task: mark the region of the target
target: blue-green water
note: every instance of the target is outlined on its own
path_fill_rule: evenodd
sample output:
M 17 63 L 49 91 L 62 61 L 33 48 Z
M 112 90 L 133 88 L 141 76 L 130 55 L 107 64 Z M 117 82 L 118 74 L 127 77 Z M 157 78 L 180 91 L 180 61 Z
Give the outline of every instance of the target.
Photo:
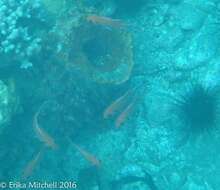
M 91 190 L 218 190 L 220 186 L 220 156 L 219 152 L 220 140 L 220 101 L 220 79 L 220 0 L 214 0 L 49 0 L 0 0 L 0 152 L 0 189 L 68 189 Z

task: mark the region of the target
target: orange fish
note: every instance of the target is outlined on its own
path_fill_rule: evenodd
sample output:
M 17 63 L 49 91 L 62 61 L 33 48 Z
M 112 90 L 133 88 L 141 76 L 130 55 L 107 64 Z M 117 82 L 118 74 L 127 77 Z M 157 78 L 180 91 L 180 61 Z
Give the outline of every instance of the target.
M 74 147 L 75 148 L 81 153 L 79 154 L 83 154 L 81 155 L 94 166 L 95 166 L 99 168 L 101 167 L 101 161 L 96 158 L 96 157 L 87 151 L 71 141 L 70 137 L 69 140 Z
M 118 127 L 120 127 L 128 118 L 131 114 L 133 112 L 136 101 L 135 100 L 133 101 L 126 107 L 124 111 L 123 110 L 117 118 L 115 122 L 115 126 Z
M 95 15 L 88 15 L 86 19 L 88 21 L 94 24 L 96 24 L 106 26 L 113 28 L 121 28 L 125 27 L 125 25 L 122 21 L 118 19 L 114 19 L 107 17 Z
M 31 176 L 33 172 L 33 171 L 36 167 L 40 159 L 43 152 L 43 147 L 34 158 L 29 162 L 25 168 L 23 173 L 22 176 L 22 180 L 24 180 Z
M 35 114 L 33 122 L 33 128 L 34 128 L 37 135 L 40 141 L 44 143 L 47 146 L 53 149 L 57 149 L 58 146 L 57 145 L 52 137 L 45 131 L 41 128 L 40 127 L 38 121 L 38 117 L 40 113 L 40 111 L 42 107 L 41 107 L 37 113 Z
M 115 114 L 118 111 L 124 107 L 127 103 L 130 96 L 132 95 L 133 91 L 134 90 L 128 90 L 126 93 L 117 99 L 111 104 L 106 108 L 103 114 L 103 117 L 106 119 L 111 116 Z

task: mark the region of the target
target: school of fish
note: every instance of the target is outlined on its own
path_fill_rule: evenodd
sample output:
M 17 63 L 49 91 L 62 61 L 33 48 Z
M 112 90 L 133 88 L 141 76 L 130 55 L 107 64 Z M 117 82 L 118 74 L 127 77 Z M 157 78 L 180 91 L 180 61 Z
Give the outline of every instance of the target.
M 40 161 L 46 149 L 44 148 L 49 148 L 55 151 L 59 147 L 54 138 L 41 127 L 38 120 L 40 114 L 45 104 L 43 103 L 35 114 L 33 118 L 33 129 L 39 141 L 43 144 L 41 149 L 37 153 L 27 164 L 22 173 L 22 179 L 25 180 L 33 175 L 33 173 Z M 104 110 L 103 117 L 105 120 L 117 114 L 115 121 L 115 125 L 117 128 L 123 125 L 128 119 L 133 112 L 136 102 L 136 98 L 131 99 L 134 94 L 134 89 L 130 89 L 123 95 L 117 99 L 112 103 Z M 91 14 L 86 16 L 87 21 L 93 24 L 102 26 L 110 28 L 120 29 L 126 26 L 121 20 L 117 19 L 113 19 L 108 17 Z M 93 166 L 100 168 L 102 164 L 100 160 L 94 155 L 75 143 L 68 137 L 67 138 L 74 149 L 78 151 L 82 156 L 86 160 Z

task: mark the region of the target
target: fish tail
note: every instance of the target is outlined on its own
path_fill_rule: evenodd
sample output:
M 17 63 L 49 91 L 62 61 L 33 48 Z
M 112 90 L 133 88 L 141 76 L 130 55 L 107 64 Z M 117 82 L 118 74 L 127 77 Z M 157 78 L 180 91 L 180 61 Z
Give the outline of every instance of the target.
M 117 117 L 115 124 L 115 125 L 117 128 L 121 126 L 128 118 L 131 114 L 133 112 L 134 108 L 135 105 L 137 100 L 136 101 L 136 97 L 125 109 L 126 110 L 123 110 L 121 114 Z
M 115 19 L 115 21 L 114 19 L 112 23 L 114 23 L 112 25 L 117 28 L 124 28 L 128 25 L 126 24 L 120 20 L 119 19 Z

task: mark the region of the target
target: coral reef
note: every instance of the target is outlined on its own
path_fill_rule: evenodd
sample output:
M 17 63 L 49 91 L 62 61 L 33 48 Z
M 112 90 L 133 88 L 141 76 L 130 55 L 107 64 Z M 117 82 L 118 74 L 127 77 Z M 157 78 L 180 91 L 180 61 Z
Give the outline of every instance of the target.
M 93 80 L 99 83 L 106 83 L 119 84 L 124 82 L 128 80 L 132 70 L 133 64 L 133 59 L 132 46 L 131 35 L 127 32 L 122 30 L 116 29 L 109 29 L 104 26 L 97 25 L 84 21 L 76 28 L 72 28 L 72 32 L 67 40 L 68 46 L 68 64 L 76 68 L 78 68 Z
M 220 184 L 219 179 L 220 157 L 218 153 L 220 144 L 219 121 L 219 75 L 220 69 L 219 42 L 219 15 L 220 5 L 217 0 L 158 0 L 154 1 L 96 0 L 71 1 L 67 0 L 39 0 L 0 0 L 0 13 L 4 21 L 0 24 L 0 50 L 1 66 L 18 66 L 24 68 L 36 63 L 36 66 L 26 71 L 18 69 L 12 80 L 0 73 L 0 124 L 1 129 L 0 148 L 0 163 L 4 163 L 1 168 L 0 175 L 1 180 L 9 179 L 18 180 L 23 172 L 28 180 L 58 181 L 62 178 L 64 180 L 76 180 L 79 189 L 124 189 L 151 189 L 188 190 L 199 189 L 210 190 L 219 189 Z M 18 104 L 17 95 L 24 111 L 10 119 Z M 196 134 L 198 138 L 188 140 L 188 133 Z M 48 22 L 51 27 L 47 30 Z
M 7 84 L 2 81 L 0 81 L 0 132 L 2 131 L 3 127 L 4 126 L 9 123 L 11 118 L 16 111 L 17 111 L 18 107 L 18 98 L 16 94 L 14 82 L 11 78 L 10 80 Z
M 40 27 L 45 26 L 45 20 L 44 16 L 45 14 L 42 8 L 40 0 L 27 1 L 29 0 L 0 0 L 0 17 L 2 18 L 0 26 L 1 33 L 0 34 L 0 57 L 2 61 L 0 67 L 15 65 L 17 64 L 22 68 L 27 68 L 32 66 L 33 56 L 40 50 L 41 46 L 41 41 L 42 41 L 40 33 Z

